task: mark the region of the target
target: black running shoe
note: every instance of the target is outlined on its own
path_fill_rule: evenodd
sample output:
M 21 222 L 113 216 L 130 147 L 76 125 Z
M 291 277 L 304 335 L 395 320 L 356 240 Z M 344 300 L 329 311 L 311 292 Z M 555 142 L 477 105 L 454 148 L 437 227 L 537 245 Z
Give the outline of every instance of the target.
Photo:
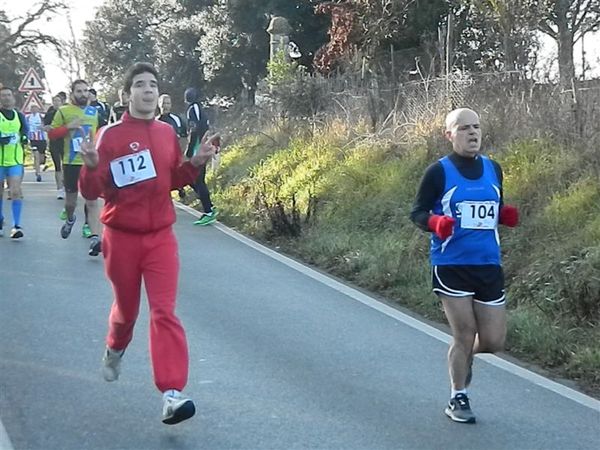
M 3 233 L 4 218 L 0 218 L 0 237 L 2 237 L 4 232 Z
M 89 256 L 98 256 L 99 253 L 101 253 L 101 242 L 100 238 L 96 235 L 91 235 L 90 240 L 89 253 L 88 251 Z
M 23 237 L 24 235 L 22 228 L 20 226 L 16 226 L 12 228 L 10 237 L 13 239 L 19 239 Z
M 449 401 L 448 405 L 445 410 L 445 414 L 452 420 L 456 422 L 463 423 L 476 423 L 476 418 L 470 407 L 469 400 L 466 394 L 457 394 L 454 398 Z
M 60 232 L 61 236 L 63 239 L 67 239 L 71 233 L 73 227 L 75 223 L 76 219 L 75 214 L 72 221 L 66 220 L 62 226 Z

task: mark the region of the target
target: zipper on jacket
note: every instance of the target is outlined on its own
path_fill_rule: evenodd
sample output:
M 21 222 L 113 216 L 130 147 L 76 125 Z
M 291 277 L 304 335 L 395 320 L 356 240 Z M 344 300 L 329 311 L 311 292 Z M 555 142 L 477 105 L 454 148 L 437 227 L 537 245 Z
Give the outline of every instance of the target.
M 150 226 L 151 231 L 155 231 L 154 228 L 154 222 L 152 219 L 151 200 L 151 196 L 149 195 L 147 199 L 148 222 Z M 146 132 L 148 139 L 150 148 L 149 149 L 151 155 L 151 150 L 154 146 L 153 145 L 150 128 L 153 123 L 154 122 L 150 121 L 145 124 L 146 128 Z M 158 178 L 158 174 L 157 172 L 156 178 Z

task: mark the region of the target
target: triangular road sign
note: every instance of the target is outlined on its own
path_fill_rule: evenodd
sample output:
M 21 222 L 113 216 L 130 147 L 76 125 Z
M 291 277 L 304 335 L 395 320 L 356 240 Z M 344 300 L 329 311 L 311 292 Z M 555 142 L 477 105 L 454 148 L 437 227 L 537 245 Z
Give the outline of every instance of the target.
M 30 113 L 31 112 L 31 108 L 33 105 L 37 105 L 40 109 L 40 111 L 44 112 L 44 106 L 41 100 L 40 100 L 35 92 L 31 92 L 22 108 L 22 112 L 26 114 Z
M 29 68 L 22 82 L 18 89 L 20 92 L 39 91 L 43 91 L 45 90 L 43 85 L 41 79 L 37 73 L 34 68 Z

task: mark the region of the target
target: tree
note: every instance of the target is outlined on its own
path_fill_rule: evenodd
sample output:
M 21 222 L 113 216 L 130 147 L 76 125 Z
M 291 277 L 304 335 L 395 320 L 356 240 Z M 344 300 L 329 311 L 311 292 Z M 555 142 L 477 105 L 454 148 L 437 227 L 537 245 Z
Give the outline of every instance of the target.
M 250 102 L 253 103 L 255 89 L 259 77 L 265 73 L 267 59 L 269 52 L 265 29 L 266 16 L 260 10 L 256 8 L 256 4 L 248 6 L 244 17 L 239 14 L 239 5 L 235 2 L 220 2 L 199 13 L 199 24 L 211 24 L 202 26 L 204 33 L 200 39 L 200 47 L 202 51 L 201 60 L 203 64 L 205 77 L 212 91 L 226 95 L 239 96 L 245 88 Z M 253 4 L 258 2 L 250 0 Z M 260 35 L 260 30 L 265 35 Z
M 360 39 L 360 48 L 362 52 L 372 59 L 386 61 L 390 61 L 390 52 L 399 51 L 402 58 L 398 62 L 398 66 L 407 70 L 414 67 L 415 58 L 420 58 L 424 60 L 433 56 L 429 50 L 431 43 L 437 39 L 438 30 L 449 10 L 449 3 L 445 0 L 348 0 L 356 9 L 361 20 L 362 35 Z
M 508 71 L 523 70 L 529 65 L 529 56 L 536 43 L 534 32 L 536 23 L 539 19 L 539 5 L 529 0 L 461 0 L 453 11 L 459 18 L 457 22 L 456 63 L 468 69 L 475 70 L 503 70 Z
M 291 38 L 298 43 L 302 51 L 307 54 L 312 53 L 326 41 L 325 33 L 326 25 L 325 21 L 315 16 L 312 0 L 236 0 L 224 1 L 220 0 L 207 7 L 200 8 L 199 19 L 203 33 L 200 43 L 205 76 L 212 90 L 224 94 L 238 96 L 243 92 L 248 93 L 248 99 L 252 103 L 258 79 L 266 74 L 266 66 L 269 55 L 268 35 L 265 31 L 272 15 L 280 15 L 287 18 L 293 30 Z M 199 2 L 187 1 L 191 3 L 204 5 L 208 2 Z
M 109 0 L 99 8 L 93 21 L 88 22 L 84 31 L 84 37 L 81 48 L 86 75 L 90 82 L 96 82 L 111 88 L 115 91 L 127 67 L 135 61 L 153 61 L 155 57 L 154 45 L 155 41 L 154 29 L 158 26 L 154 16 L 153 0 Z
M 160 74 L 162 91 L 171 93 L 176 106 L 183 107 L 182 93 L 187 86 L 201 86 L 203 78 L 198 44 L 199 34 L 195 20 L 178 2 L 171 0 L 109 0 L 99 8 L 93 21 L 87 24 L 82 45 L 82 52 L 87 76 L 91 82 L 101 84 L 109 93 L 111 98 L 116 98 L 116 92 L 122 85 L 122 79 L 125 72 L 132 63 L 138 61 L 148 61 L 155 65 Z
M 49 0 L 36 3 L 24 16 L 9 18 L 4 10 L 0 10 L 0 25 L 7 32 L 0 36 L 0 54 L 4 54 L 7 50 L 15 52 L 21 49 L 34 47 L 41 44 L 48 44 L 60 48 L 61 44 L 59 40 L 52 36 L 46 34 L 34 27 L 39 23 L 41 19 L 46 19 L 65 10 L 66 6 L 62 1 Z
M 328 75 L 341 68 L 344 62 L 349 58 L 351 53 L 355 48 L 358 41 L 358 22 L 357 11 L 350 4 L 344 3 L 340 4 L 332 2 L 326 2 L 317 6 L 315 10 L 318 14 L 327 15 L 331 17 L 331 24 L 328 31 L 329 37 L 329 41 L 317 51 L 313 63 L 316 69 L 323 75 Z
M 573 52 L 574 44 L 587 33 L 596 30 L 600 27 L 600 2 L 596 0 L 544 0 L 542 4 L 546 9 L 542 19 L 538 24 L 538 29 L 555 40 L 558 46 L 558 60 L 560 83 L 563 89 L 571 89 L 571 84 L 575 76 Z
M 46 19 L 66 8 L 62 2 L 48 1 L 33 6 L 25 15 L 17 17 L 9 17 L 5 10 L 0 9 L 0 52 L 3 56 L 0 60 L 0 84 L 16 88 L 29 68 L 34 68 L 44 78 L 44 73 L 37 50 L 37 45 L 51 45 L 60 50 L 61 44 L 58 40 L 34 28 L 42 19 Z
M 115 88 L 126 67 L 133 61 L 148 60 L 156 65 L 164 82 L 163 88 L 173 93 L 182 92 L 185 87 L 192 86 L 220 95 L 239 96 L 243 91 L 249 92 L 251 101 L 259 78 L 265 74 L 269 50 L 266 29 L 270 13 L 283 15 L 290 18 L 295 27 L 297 41 L 303 50 L 313 51 L 324 42 L 324 23 L 314 19 L 311 0 L 249 0 L 245 1 L 235 0 L 109 0 L 98 10 L 95 21 L 88 23 L 82 48 L 87 73 L 91 80 Z M 317 33 L 320 25 L 323 32 Z
M 328 15 L 332 18 L 329 32 L 330 40 L 325 47 L 319 50 L 315 64 L 322 73 L 329 73 L 336 68 L 343 69 L 343 61 L 348 59 L 349 54 L 355 49 L 370 61 L 372 66 L 378 66 L 384 70 L 392 69 L 392 73 L 397 68 L 407 72 L 413 68 L 416 59 L 427 60 L 432 63 L 436 55 L 435 44 L 439 28 L 450 6 L 446 0 L 334 0 L 322 2 L 316 8 L 319 13 Z
M 442 0 L 350 0 L 348 3 L 356 8 L 361 21 L 363 35 L 362 40 L 362 48 L 371 54 L 382 48 L 387 51 L 392 43 L 399 48 L 405 48 L 416 47 L 420 44 L 422 36 L 428 32 L 436 32 L 438 27 L 448 8 L 446 2 Z

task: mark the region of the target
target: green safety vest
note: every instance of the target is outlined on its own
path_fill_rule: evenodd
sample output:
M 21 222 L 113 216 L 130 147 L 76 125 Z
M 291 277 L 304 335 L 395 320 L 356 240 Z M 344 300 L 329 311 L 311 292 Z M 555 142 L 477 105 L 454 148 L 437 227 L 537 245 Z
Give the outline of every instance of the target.
M 22 165 L 24 161 L 24 151 L 21 142 L 21 137 L 20 133 L 21 127 L 20 117 L 15 109 L 13 119 L 9 120 L 0 112 L 0 135 L 3 137 L 9 136 L 10 140 L 9 144 L 0 144 L 0 166 L 7 167 L 18 165 Z

